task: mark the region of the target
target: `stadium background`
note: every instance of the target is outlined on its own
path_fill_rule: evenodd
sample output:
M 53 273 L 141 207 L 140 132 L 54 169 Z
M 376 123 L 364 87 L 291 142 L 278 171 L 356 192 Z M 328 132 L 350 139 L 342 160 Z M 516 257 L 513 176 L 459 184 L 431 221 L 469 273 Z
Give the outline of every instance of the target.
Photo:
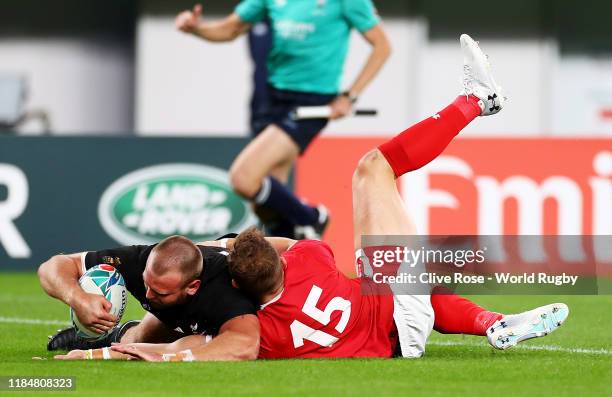
M 490 55 L 498 77 L 511 101 L 500 115 L 473 123 L 438 161 L 400 182 L 407 206 L 415 212 L 421 233 L 612 234 L 612 24 L 612 2 L 555 0 L 472 3 L 447 0 L 377 0 L 394 52 L 387 66 L 363 96 L 359 105 L 378 108 L 378 118 L 348 119 L 332 124 L 299 162 L 294 180 L 296 189 L 309 200 L 328 204 L 334 217 L 326 239 L 335 247 L 338 263 L 347 274 L 352 272 L 350 205 L 350 175 L 361 153 L 415 122 L 432 114 L 456 95 L 460 88 L 461 58 L 457 36 L 465 31 L 475 36 Z M 145 178 L 129 178 L 135 172 L 172 164 L 205 165 L 225 170 L 248 138 L 248 102 L 251 89 L 251 66 L 244 38 L 228 45 L 209 44 L 176 32 L 172 20 L 178 11 L 192 6 L 192 2 L 152 0 L 64 1 L 4 0 L 0 6 L 0 85 L 8 96 L 0 92 L 0 174 L 0 270 L 31 271 L 52 254 L 128 243 L 117 230 L 127 211 L 141 216 L 134 199 L 139 185 L 150 193 L 161 184 Z M 564 337 L 555 335 L 549 340 L 565 348 L 610 348 L 609 321 L 601 319 L 601 310 L 609 310 L 609 297 L 571 297 L 576 320 Z M 609 352 L 583 362 L 568 349 L 560 369 L 554 352 L 542 353 L 537 365 L 564 376 L 581 363 L 592 372 L 575 374 L 575 386 L 538 384 L 530 377 L 537 369 L 509 372 L 527 378 L 539 390 L 591 393 L 609 373 Z M 4 291 L 0 303 L 14 303 L 15 307 L 3 309 L 2 318 L 39 317 L 46 321 L 65 320 L 60 304 L 48 310 L 32 303 L 46 300 L 30 274 L 0 273 Z M 449 371 L 443 362 L 459 354 L 466 362 L 453 361 L 454 369 L 478 372 L 484 385 L 498 380 L 487 372 L 492 369 L 508 370 L 503 363 L 481 361 L 484 351 L 447 345 L 445 338 L 424 368 L 409 368 L 424 377 L 428 370 Z M 215 207 L 195 208 L 188 203 L 178 203 L 179 216 L 235 205 L 226 186 L 215 185 L 214 170 L 196 182 L 196 194 L 216 194 L 223 199 Z M 352 41 L 345 79 L 349 82 L 365 59 L 368 47 L 356 37 Z M 27 88 L 23 109 L 33 118 L 12 129 L 17 107 L 13 94 L 25 80 Z M 204 17 L 213 19 L 231 11 L 236 1 L 205 1 Z M 485 300 L 502 310 L 516 310 L 537 302 L 525 296 L 511 304 L 489 296 Z M 129 181 L 114 199 L 124 205 L 102 208 L 101 199 L 110 187 Z M 11 349 L 14 371 L 28 372 L 17 341 Z M 150 209 L 163 214 L 178 205 L 163 195 Z M 123 224 L 130 238 L 147 241 L 164 227 L 140 234 Z M 204 237 L 220 228 L 205 222 L 203 229 L 188 228 L 194 238 Z M 287 365 L 320 378 L 319 387 L 328 376 L 300 363 Z M 184 170 L 167 178 L 164 190 L 171 191 L 186 175 Z M 359 366 L 330 364 L 343 380 Z M 244 225 L 253 220 L 236 215 L 233 206 L 227 225 Z M 215 384 L 216 390 L 236 392 L 237 385 Z M 522 366 L 532 352 L 522 351 L 514 356 Z M 475 385 L 468 381 L 453 389 L 468 393 Z M 513 392 L 511 375 L 498 381 Z M 41 350 L 30 342 L 27 359 Z M 270 387 L 291 387 L 282 378 Z M 334 389 L 320 389 L 340 393 L 347 390 L 341 383 Z M 432 386 L 417 382 L 422 393 Z M 50 132 L 45 132 L 45 117 L 49 116 Z M 168 235 L 179 230 L 167 225 Z M 389 368 L 366 368 L 383 373 Z M 236 370 L 223 367 L 229 377 Z M 23 305 L 29 316 L 16 310 Z

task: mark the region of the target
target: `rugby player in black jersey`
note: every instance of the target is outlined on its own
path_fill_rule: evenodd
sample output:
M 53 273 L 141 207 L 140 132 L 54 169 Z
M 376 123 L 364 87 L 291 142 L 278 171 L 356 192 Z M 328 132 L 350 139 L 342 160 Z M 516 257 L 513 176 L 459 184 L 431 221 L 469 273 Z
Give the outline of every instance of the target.
M 110 303 L 100 295 L 89 294 L 80 288 L 78 280 L 87 269 L 100 264 L 113 265 L 124 277 L 128 291 L 138 300 L 147 312 L 142 321 L 128 322 L 115 329 L 105 338 L 95 343 L 88 342 L 76 336 L 75 328 L 68 328 L 51 337 L 48 344 L 48 350 L 87 349 L 109 345 L 113 342 L 132 343 L 167 343 L 189 335 L 215 335 L 214 340 L 206 345 L 206 354 L 210 360 L 244 360 L 257 359 L 260 333 L 255 304 L 232 286 L 231 279 L 227 270 L 227 252 L 219 241 L 196 244 L 181 236 L 172 236 L 155 245 L 147 246 L 129 246 L 99 251 L 54 256 L 40 266 L 38 273 L 42 287 L 49 295 L 62 301 L 71 307 L 82 324 L 102 334 L 114 328 L 117 320 L 109 313 Z

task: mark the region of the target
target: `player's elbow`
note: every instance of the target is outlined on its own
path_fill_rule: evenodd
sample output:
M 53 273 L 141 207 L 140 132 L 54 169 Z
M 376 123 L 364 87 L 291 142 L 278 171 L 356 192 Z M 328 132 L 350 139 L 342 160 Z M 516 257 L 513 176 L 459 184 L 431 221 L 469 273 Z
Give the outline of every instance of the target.
M 79 270 L 79 264 L 67 255 L 60 255 L 62 254 L 53 256 L 38 267 L 37 274 L 41 284 L 47 292 L 46 286 L 52 284 L 58 278 L 71 278 L 78 279 L 80 275 Z
M 223 30 L 223 41 L 233 41 L 240 36 L 248 29 L 249 25 L 242 21 L 238 15 L 234 13 L 225 19 L 222 24 Z
M 259 346 L 255 347 L 257 348 L 254 347 L 247 349 L 239 356 L 239 360 L 242 361 L 253 361 L 257 359 L 258 357 L 259 350 Z
M 56 255 L 44 262 L 38 267 L 37 274 L 41 285 L 45 292 L 49 293 L 50 289 L 49 288 L 50 282 L 52 281 L 54 270 L 56 266 L 56 262 L 58 259 Z
M 374 49 L 378 54 L 379 57 L 385 60 L 391 55 L 392 51 L 392 47 L 388 37 L 382 28 L 379 33 L 375 37 L 372 43 Z
M 374 56 L 384 63 L 390 56 L 392 52 L 392 49 L 390 41 L 386 33 L 382 27 L 377 26 L 370 31 L 366 33 L 366 36 L 373 48 L 372 49 Z
M 389 41 L 385 36 L 380 45 L 379 52 L 380 50 L 381 57 L 383 61 L 387 61 L 390 57 L 392 53 L 392 47 Z
M 256 315 L 250 314 L 248 315 L 239 316 L 228 321 L 221 327 L 219 335 L 213 342 L 217 341 L 217 347 L 225 346 L 224 351 L 229 353 L 229 357 L 224 358 L 233 361 L 247 361 L 257 359 L 259 353 L 260 339 L 260 326 L 259 321 Z
M 241 29 L 238 27 L 232 27 L 228 32 L 226 38 L 227 40 L 225 41 L 233 41 L 237 39 L 242 33 Z
M 54 256 L 49 259 L 41 264 L 38 268 L 37 273 L 38 277 L 41 282 L 47 279 L 49 273 L 51 268 L 53 267 L 53 262 L 58 259 Z
M 248 336 L 246 335 L 241 338 L 240 343 L 235 352 L 236 360 L 241 361 L 250 361 L 258 359 L 260 345 L 259 342 L 259 337 Z

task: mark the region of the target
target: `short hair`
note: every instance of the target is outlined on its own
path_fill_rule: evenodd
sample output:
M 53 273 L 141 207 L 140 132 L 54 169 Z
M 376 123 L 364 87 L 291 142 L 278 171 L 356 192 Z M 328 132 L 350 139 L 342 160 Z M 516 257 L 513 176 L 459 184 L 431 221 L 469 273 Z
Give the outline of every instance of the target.
M 176 235 L 177 236 L 171 236 L 163 240 L 154 247 L 151 253 L 155 252 L 154 261 L 150 262 L 151 270 L 155 273 L 160 275 L 172 271 L 176 271 L 183 275 L 183 279 L 188 283 L 198 278 L 202 272 L 203 266 L 203 257 L 199 248 L 190 240 L 185 237 Z
M 230 275 L 237 284 L 240 290 L 252 298 L 259 300 L 266 294 L 274 291 L 274 289 L 282 279 L 282 266 L 279 255 L 275 248 L 265 239 L 263 233 L 253 227 L 240 234 L 235 240 L 234 245 L 229 257 L 228 264 L 228 268 Z

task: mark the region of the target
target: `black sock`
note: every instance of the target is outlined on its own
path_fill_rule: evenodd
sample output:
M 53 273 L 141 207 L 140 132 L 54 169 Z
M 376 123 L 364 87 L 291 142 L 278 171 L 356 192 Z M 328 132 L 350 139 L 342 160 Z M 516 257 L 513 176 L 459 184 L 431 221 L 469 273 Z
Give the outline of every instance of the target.
M 317 209 L 304 204 L 286 187 L 274 178 L 268 176 L 263 180 L 262 185 L 254 200 L 256 204 L 263 205 L 276 211 L 285 218 L 297 225 L 310 225 L 316 223 L 319 215 Z

